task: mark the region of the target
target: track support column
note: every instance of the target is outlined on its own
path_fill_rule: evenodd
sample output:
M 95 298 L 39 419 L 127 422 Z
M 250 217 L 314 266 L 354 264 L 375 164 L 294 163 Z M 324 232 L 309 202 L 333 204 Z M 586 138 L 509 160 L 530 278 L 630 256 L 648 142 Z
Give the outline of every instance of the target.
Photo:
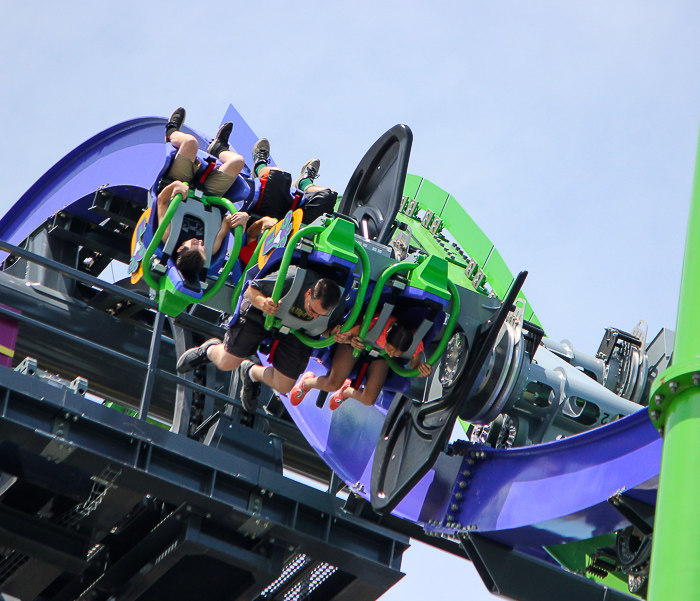
M 700 598 L 700 479 L 700 144 L 696 164 L 687 233 L 672 365 L 657 378 L 652 388 L 649 407 L 651 419 L 664 439 L 651 564 L 649 601 L 691 601 Z

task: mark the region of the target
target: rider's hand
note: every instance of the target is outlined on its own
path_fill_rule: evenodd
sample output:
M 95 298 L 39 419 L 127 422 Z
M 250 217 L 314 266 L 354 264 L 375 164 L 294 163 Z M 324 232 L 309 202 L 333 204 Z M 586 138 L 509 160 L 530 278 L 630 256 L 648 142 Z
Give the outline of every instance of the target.
M 353 348 L 360 350 L 365 350 L 365 345 L 363 339 L 359 336 L 355 335 L 350 339 L 350 343 Z
M 418 366 L 419 373 L 420 377 L 426 378 L 427 377 L 432 373 L 432 366 L 426 363 L 420 363 Z
M 234 214 L 228 214 L 225 218 L 226 223 L 230 230 L 239 226 L 245 227 L 248 221 L 249 217 L 248 213 L 242 212 L 238 212 Z
M 177 194 L 181 194 L 183 199 L 186 198 L 189 190 L 189 186 L 187 184 L 180 181 L 175 181 L 172 188 L 170 201 L 171 199 L 172 201 Z
M 274 302 L 271 297 L 265 297 L 262 302 L 260 309 L 265 314 L 275 316 L 278 310 L 278 303 Z
M 340 326 L 336 326 L 335 331 L 337 327 L 337 332 L 333 333 L 335 342 L 343 344 L 347 343 L 353 335 L 349 330 L 348 332 L 340 333 Z
M 260 219 L 261 225 L 261 231 L 264 231 L 271 228 L 275 226 L 278 221 L 278 220 L 272 217 L 268 216 L 265 216 Z

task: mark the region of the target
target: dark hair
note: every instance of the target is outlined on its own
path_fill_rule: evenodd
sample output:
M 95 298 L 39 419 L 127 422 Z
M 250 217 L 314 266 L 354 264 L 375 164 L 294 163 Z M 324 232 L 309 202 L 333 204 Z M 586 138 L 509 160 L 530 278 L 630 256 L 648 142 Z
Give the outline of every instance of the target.
M 410 327 L 403 323 L 396 321 L 389 328 L 386 335 L 386 343 L 390 344 L 395 348 L 402 353 L 405 353 L 412 345 L 414 337 L 412 329 Z
M 193 280 L 197 278 L 200 271 L 203 269 L 205 261 L 205 257 L 199 249 L 188 248 L 183 250 L 177 254 L 176 265 L 183 277 L 187 280 Z
M 325 310 L 330 310 L 335 308 L 339 303 L 341 296 L 341 290 L 339 285 L 331 279 L 323 278 L 317 281 L 311 289 L 311 299 L 316 300 L 320 299 L 322 308 Z

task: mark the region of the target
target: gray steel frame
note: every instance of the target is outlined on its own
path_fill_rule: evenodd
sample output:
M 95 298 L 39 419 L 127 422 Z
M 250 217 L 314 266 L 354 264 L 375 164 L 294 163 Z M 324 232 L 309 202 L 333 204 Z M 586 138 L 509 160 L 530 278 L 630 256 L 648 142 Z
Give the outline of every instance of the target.
M 116 594 L 118 599 L 137 599 L 164 577 L 172 578 L 179 571 L 170 572 L 181 558 L 205 554 L 241 571 L 241 590 L 230 598 L 252 598 L 277 578 L 285 558 L 300 552 L 338 567 L 338 577 L 345 582 L 342 591 L 334 591 L 330 598 L 374 599 L 401 578 L 399 570 L 402 553 L 408 546 L 408 538 L 344 512 L 339 499 L 284 477 L 270 459 L 269 447 L 275 444 L 275 440 L 246 428 L 248 435 L 234 456 L 94 403 L 74 393 L 51 386 L 38 379 L 0 367 L 0 439 L 41 455 L 53 453 L 55 469 L 73 468 L 95 476 L 107 468 L 118 475 L 113 485 L 144 497 L 153 496 L 176 508 L 122 560 L 101 574 L 92 587 L 104 597 Z M 79 533 L 33 516 L 17 516 L 17 511 L 5 508 L 0 513 L 0 530 L 3 540 L 17 550 L 80 577 L 93 561 L 101 561 L 99 553 L 91 557 L 89 550 L 101 541 L 96 533 Z M 51 477 L 47 471 L 45 487 L 51 487 Z

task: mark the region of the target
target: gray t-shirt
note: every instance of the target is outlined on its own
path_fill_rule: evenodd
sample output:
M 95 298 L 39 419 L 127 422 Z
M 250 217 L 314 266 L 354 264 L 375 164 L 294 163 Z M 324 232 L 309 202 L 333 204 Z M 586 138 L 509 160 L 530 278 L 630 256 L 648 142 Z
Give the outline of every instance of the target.
M 303 284 L 297 297 L 292 304 L 289 311 L 295 318 L 310 322 L 315 319 L 305 311 L 305 292 L 315 284 L 321 277 L 318 273 L 308 270 L 305 275 Z M 262 278 L 253 280 L 248 284 L 268 297 L 272 295 L 279 271 L 275 271 Z M 260 323 L 264 322 L 265 315 L 258 309 L 254 307 L 248 299 L 244 297 L 241 303 L 240 314 Z M 333 311 L 329 319 L 329 329 L 343 323 L 345 307 L 343 298 Z M 289 266 L 282 289 L 281 299 L 285 296 L 291 287 L 298 270 L 298 266 Z

